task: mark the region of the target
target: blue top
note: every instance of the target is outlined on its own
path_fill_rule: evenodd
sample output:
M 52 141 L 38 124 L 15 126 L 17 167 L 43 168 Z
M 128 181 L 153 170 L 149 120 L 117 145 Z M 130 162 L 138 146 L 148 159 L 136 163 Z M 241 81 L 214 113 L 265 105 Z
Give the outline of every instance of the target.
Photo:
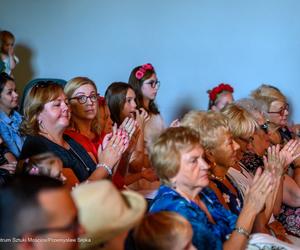
M 157 195 L 153 201 L 149 212 L 170 211 L 174 211 L 185 217 L 191 224 L 193 228 L 193 244 L 199 249 L 222 249 L 222 245 L 226 238 L 233 230 L 236 224 L 237 216 L 226 209 L 221 205 L 213 191 L 207 188 L 203 189 L 199 194 L 201 199 L 206 205 L 208 210 L 216 223 L 215 225 L 209 221 L 204 211 L 203 212 L 197 204 L 183 197 L 172 188 L 162 185 L 159 189 Z
M 24 138 L 20 133 L 19 129 L 22 121 L 22 117 L 17 111 L 13 111 L 11 115 L 9 117 L 5 112 L 1 111 L 0 112 L 0 133 L 9 151 L 13 153 L 16 157 L 18 157 L 22 148 L 24 142 Z

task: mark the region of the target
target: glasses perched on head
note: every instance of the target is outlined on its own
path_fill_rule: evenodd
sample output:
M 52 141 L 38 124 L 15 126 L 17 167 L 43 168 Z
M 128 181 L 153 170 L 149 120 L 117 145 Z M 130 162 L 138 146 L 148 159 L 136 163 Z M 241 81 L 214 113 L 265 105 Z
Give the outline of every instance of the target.
M 70 98 L 68 99 L 70 100 L 75 99 L 81 104 L 85 104 L 89 98 L 91 102 L 94 103 L 98 101 L 98 96 L 100 95 L 96 94 L 93 94 L 88 96 L 84 95 L 77 96 Z
M 74 233 L 78 231 L 79 227 L 79 220 L 77 216 L 76 216 L 69 224 L 61 227 L 57 227 L 45 228 L 37 229 L 29 232 L 35 235 L 42 235 L 47 234 L 53 232 L 74 232 Z M 21 236 L 20 238 L 22 238 Z
M 270 112 L 270 111 L 267 113 L 274 114 L 280 114 L 278 115 L 283 116 L 286 110 L 287 112 L 289 109 L 289 104 L 287 103 L 278 111 L 274 111 Z
M 155 87 L 159 88 L 160 86 L 160 81 L 156 80 L 157 81 L 154 80 L 150 80 L 152 81 L 146 82 L 143 83 L 149 84 L 152 88 L 157 88 Z

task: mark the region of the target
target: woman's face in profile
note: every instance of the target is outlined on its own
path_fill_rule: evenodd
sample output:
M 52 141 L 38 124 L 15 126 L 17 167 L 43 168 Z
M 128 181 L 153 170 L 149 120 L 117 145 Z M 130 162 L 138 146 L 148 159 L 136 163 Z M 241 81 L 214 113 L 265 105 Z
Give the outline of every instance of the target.
M 136 102 L 136 96 L 134 91 L 130 88 L 128 88 L 125 99 L 125 102 L 123 108 L 121 112 L 121 121 L 123 121 L 126 117 L 130 117 L 134 118 L 135 117 L 136 107 L 137 107 Z
M 240 148 L 239 144 L 233 139 L 232 134 L 228 131 L 224 131 L 223 129 L 219 129 L 216 134 L 217 142 L 214 148 L 210 150 L 209 151 L 212 158 L 211 160 L 218 165 L 227 168 L 234 166 L 237 163 L 238 159 L 238 151 Z
M 289 109 L 289 105 L 287 103 L 280 101 L 273 101 L 270 106 L 268 113 L 270 122 L 280 126 L 286 126 L 288 122 Z

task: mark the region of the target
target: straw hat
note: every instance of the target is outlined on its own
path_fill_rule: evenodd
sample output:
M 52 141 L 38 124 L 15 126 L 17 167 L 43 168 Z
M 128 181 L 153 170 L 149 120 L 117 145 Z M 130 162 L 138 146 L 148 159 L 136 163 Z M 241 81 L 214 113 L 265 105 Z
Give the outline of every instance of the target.
M 93 182 L 81 184 L 72 191 L 72 195 L 79 211 L 79 219 L 82 226 L 84 227 L 86 234 L 80 237 L 84 239 L 91 239 L 91 242 L 81 242 L 80 248 L 83 249 L 94 247 L 110 240 L 122 233 L 134 227 L 142 218 L 146 209 L 146 201 L 142 196 L 132 191 L 125 191 L 119 192 L 111 182 L 107 180 L 102 180 Z

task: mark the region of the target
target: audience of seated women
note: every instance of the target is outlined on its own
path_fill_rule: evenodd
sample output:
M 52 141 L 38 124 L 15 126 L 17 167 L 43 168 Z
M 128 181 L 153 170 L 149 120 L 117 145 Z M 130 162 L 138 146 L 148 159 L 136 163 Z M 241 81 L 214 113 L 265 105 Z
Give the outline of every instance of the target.
M 256 216 L 264 208 L 267 197 L 274 187 L 272 174 L 266 171 L 265 172 L 257 171 L 256 175 L 250 188 L 246 194 L 244 201 L 244 205 L 238 217 L 222 206 L 212 190 L 205 188 L 209 185 L 208 172 L 210 167 L 204 159 L 204 150 L 200 143 L 200 139 L 198 133 L 188 128 L 180 127 L 167 129 L 158 139 L 154 144 L 151 151 L 151 161 L 157 172 L 162 184 L 150 208 L 150 212 L 167 211 L 173 211 L 179 213 L 185 217 L 192 225 L 194 233 L 193 238 L 193 243 L 197 248 L 214 249 L 243 249 L 247 247 L 248 237 L 251 231 Z M 272 242 L 277 240 L 274 238 L 270 237 Z M 251 238 L 250 243 L 255 239 Z M 281 242 L 277 244 L 286 244 Z

